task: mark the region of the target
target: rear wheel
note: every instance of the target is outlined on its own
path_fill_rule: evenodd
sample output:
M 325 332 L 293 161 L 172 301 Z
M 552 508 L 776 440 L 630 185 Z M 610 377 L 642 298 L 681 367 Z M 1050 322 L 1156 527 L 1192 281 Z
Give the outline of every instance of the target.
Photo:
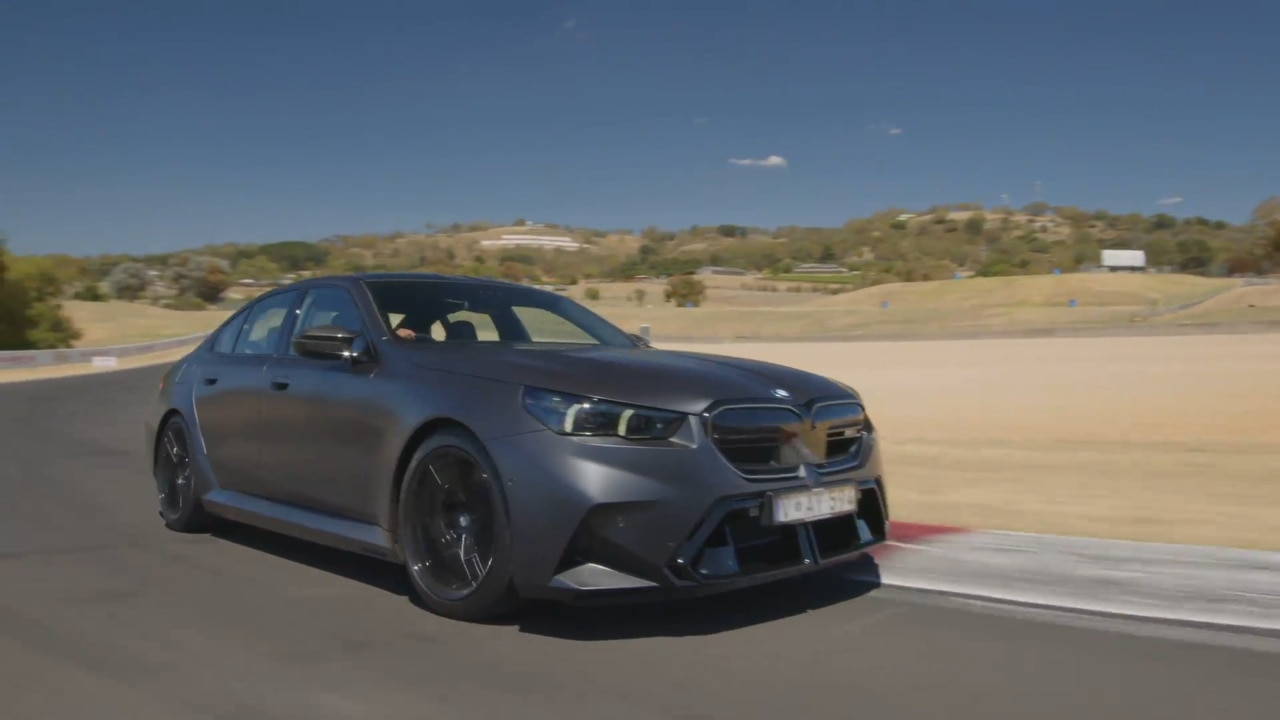
M 489 620 L 513 609 L 518 601 L 511 580 L 509 525 L 499 473 L 482 445 L 474 436 L 460 429 L 449 428 L 431 436 L 416 451 L 407 468 L 399 499 L 398 537 L 405 559 L 406 569 L 417 596 L 432 612 L 454 619 L 469 621 Z
M 181 415 L 173 415 L 165 424 L 156 443 L 153 471 L 159 502 L 159 513 L 167 528 L 181 532 L 197 532 L 206 528 L 208 524 L 208 517 L 196 492 L 191 457 L 188 427 Z

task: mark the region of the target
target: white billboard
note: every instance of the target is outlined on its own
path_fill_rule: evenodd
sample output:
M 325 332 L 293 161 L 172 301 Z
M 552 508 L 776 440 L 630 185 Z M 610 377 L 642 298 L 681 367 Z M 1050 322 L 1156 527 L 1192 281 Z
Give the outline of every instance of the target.
M 1145 252 L 1141 250 L 1117 249 L 1103 249 L 1101 253 L 1101 266 L 1111 268 L 1146 268 L 1146 259 Z

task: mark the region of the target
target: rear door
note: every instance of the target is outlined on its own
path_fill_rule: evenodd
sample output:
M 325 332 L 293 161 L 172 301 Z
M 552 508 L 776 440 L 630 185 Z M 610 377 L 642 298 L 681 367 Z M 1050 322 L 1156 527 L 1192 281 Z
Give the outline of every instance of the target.
M 255 495 L 262 495 L 265 478 L 261 464 L 263 423 L 262 402 L 268 388 L 265 371 L 267 361 L 279 343 L 282 327 L 289 311 L 300 295 L 299 291 L 286 291 L 267 295 L 254 302 L 223 328 L 194 379 L 194 403 L 204 449 L 207 454 L 218 484 L 222 488 Z
M 349 360 L 304 358 L 294 352 L 291 341 L 308 328 L 333 324 L 369 336 L 370 330 L 363 321 L 355 300 L 345 288 L 335 285 L 308 287 L 281 353 L 268 361 L 266 375 L 270 388 L 263 401 L 264 425 L 261 436 L 265 449 L 263 461 L 271 498 L 363 521 L 375 521 L 377 505 L 370 494 L 369 473 L 379 449 L 397 423 L 390 388 L 375 379 L 376 363 L 354 364 Z

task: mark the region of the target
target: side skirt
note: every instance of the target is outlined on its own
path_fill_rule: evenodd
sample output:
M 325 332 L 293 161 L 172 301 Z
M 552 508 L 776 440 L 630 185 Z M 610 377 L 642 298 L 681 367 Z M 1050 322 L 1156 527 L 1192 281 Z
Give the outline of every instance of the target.
M 402 562 L 389 532 L 376 525 L 278 502 L 234 491 L 219 488 L 208 491 L 201 500 L 212 514 L 237 522 L 332 547 L 395 562 Z

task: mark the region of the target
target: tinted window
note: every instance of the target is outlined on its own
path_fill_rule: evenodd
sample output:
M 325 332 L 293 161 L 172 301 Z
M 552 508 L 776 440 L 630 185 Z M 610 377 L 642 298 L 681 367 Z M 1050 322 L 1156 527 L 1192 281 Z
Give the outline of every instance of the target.
M 279 338 L 279 334 L 286 318 L 286 314 L 296 298 L 298 291 L 289 291 L 261 299 L 250 310 L 247 322 L 236 343 L 234 353 L 239 354 L 251 354 L 258 355 L 275 353 Z
M 500 335 L 495 325 L 492 317 L 486 314 L 463 310 L 458 312 L 452 313 L 432 325 L 430 329 L 430 336 L 436 340 L 459 339 L 470 339 L 486 341 L 500 341 Z M 474 330 L 474 338 L 469 336 L 471 330 Z
M 335 325 L 352 331 L 362 331 L 362 324 L 358 309 L 353 298 L 345 290 L 335 287 L 320 287 L 308 291 L 299 310 L 298 321 L 295 326 L 288 349 L 290 355 L 296 354 L 293 348 L 292 340 L 298 337 L 308 329 L 326 325 Z
M 489 342 L 584 343 L 631 347 L 636 345 L 625 332 L 579 304 L 563 296 L 519 285 L 459 280 L 424 279 L 365 281 L 377 309 L 389 329 L 406 328 L 416 333 L 416 342 L 455 341 Z
M 597 342 L 584 330 L 561 316 L 542 308 L 517 306 L 512 309 L 534 342 L 579 343 L 593 344 Z
M 238 335 L 244 324 L 248 313 L 240 312 L 223 325 L 214 340 L 213 350 L 218 353 L 228 354 L 233 351 Z

